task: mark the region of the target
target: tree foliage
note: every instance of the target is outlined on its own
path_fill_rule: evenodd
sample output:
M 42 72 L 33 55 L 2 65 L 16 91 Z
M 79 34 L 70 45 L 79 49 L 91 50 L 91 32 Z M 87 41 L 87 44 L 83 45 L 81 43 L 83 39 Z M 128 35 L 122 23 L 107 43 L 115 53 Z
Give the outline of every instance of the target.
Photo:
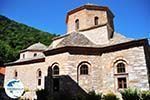
M 19 53 L 19 51 L 26 48 L 31 45 L 35 43 L 40 42 L 48 46 L 52 42 L 52 38 L 56 36 L 55 34 L 49 34 L 51 33 L 41 31 L 32 27 L 30 27 L 26 25 L 16 22 L 4 16 L 0 15 L 0 60 L 4 62 L 5 63 L 18 59 Z

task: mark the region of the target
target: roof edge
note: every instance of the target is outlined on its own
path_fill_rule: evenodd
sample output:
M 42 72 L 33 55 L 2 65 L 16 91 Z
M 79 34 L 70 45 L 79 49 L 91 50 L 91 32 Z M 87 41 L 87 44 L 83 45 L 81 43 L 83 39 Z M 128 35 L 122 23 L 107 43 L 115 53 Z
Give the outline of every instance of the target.
M 12 62 L 4 64 L 6 67 L 9 66 L 20 65 L 31 64 L 35 63 L 44 62 L 45 60 L 45 58 L 37 58 L 39 59 L 34 59 L 25 61 L 17 62 Z
M 114 15 L 111 11 L 107 6 L 103 6 L 93 5 L 84 5 L 79 7 L 78 7 L 68 12 L 67 11 L 66 24 L 68 21 L 69 14 L 70 15 L 84 9 L 93 10 L 99 10 L 111 12 L 110 13 L 114 18 Z
M 103 47 L 88 47 L 72 46 L 68 46 L 56 48 L 50 50 L 44 51 L 45 56 L 53 55 L 62 53 L 69 52 L 71 54 L 78 54 L 93 55 L 98 55 L 96 54 L 111 52 L 120 50 L 124 49 L 128 49 L 129 48 L 141 46 L 144 45 L 142 46 L 148 45 L 148 40 L 146 39 L 141 39 L 137 40 L 133 40 L 126 42 L 122 43 L 109 46 Z

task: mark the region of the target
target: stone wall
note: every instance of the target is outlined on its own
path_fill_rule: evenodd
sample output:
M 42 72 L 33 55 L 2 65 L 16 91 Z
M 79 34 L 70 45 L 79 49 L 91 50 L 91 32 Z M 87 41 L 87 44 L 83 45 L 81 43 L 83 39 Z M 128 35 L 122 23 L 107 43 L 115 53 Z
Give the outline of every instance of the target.
M 107 19 L 107 15 L 106 11 L 89 10 L 84 9 L 84 10 L 79 11 L 73 14 L 69 15 L 68 19 L 67 28 L 67 30 L 68 28 L 67 33 L 73 32 L 71 31 L 76 31 L 75 28 L 76 30 L 75 25 L 75 20 L 78 19 L 79 19 L 79 30 L 80 30 L 92 27 L 93 25 L 94 27 L 94 17 L 97 17 L 95 16 L 99 17 L 99 23 L 98 21 L 99 25 L 101 25 L 106 24 L 108 20 Z
M 69 75 L 74 81 L 74 82 L 78 83 L 80 87 L 81 87 L 87 92 L 92 90 L 93 89 L 99 92 L 104 91 L 102 92 L 107 92 L 110 90 L 115 92 L 118 90 L 117 81 L 116 79 L 114 70 L 117 69 L 114 67 L 114 63 L 118 60 L 124 60 L 127 64 L 126 63 L 126 68 L 128 87 L 134 87 L 142 89 L 149 89 L 148 79 L 146 62 L 145 60 L 145 56 L 143 47 L 142 46 L 140 47 L 136 47 L 119 51 L 107 53 L 103 53 L 102 55 L 71 55 L 67 53 L 55 55 L 53 56 L 48 56 L 46 61 L 48 65 L 52 65 L 52 63 L 57 62 L 59 63 L 60 67 L 60 75 Z M 87 61 L 90 65 L 89 66 L 89 74 L 87 75 L 80 75 L 78 69 L 79 65 L 82 63 L 86 63 Z
M 99 27 L 94 29 L 81 32 L 80 33 L 85 35 L 83 36 L 86 36 L 89 40 L 95 44 L 100 45 L 108 44 L 109 42 L 108 38 L 109 40 L 109 36 L 107 35 L 109 35 L 107 26 L 102 26 L 104 27 Z
M 11 66 L 7 66 L 6 69 L 5 79 L 5 83 L 9 81 L 10 80 L 15 78 L 21 80 L 21 81 L 24 85 L 25 90 L 29 90 L 28 91 L 24 96 L 24 98 L 27 97 L 25 98 L 29 98 L 33 100 L 33 98 L 36 98 L 35 91 L 38 89 L 44 88 L 44 78 L 47 73 L 47 67 L 46 69 L 47 65 L 45 68 L 45 63 L 36 63 L 32 64 L 22 65 Z M 42 72 L 42 78 L 41 82 L 42 82 L 41 86 L 38 86 L 37 71 L 40 69 Z M 18 74 L 17 77 L 15 77 L 15 70 Z
M 72 91 L 77 91 L 80 87 L 81 91 L 82 89 L 86 92 L 93 90 L 97 92 L 107 92 L 112 91 L 117 92 L 118 89 L 117 82 L 115 74 L 115 70 L 116 68 L 114 66 L 117 60 L 123 60 L 126 62 L 127 84 L 128 87 L 135 87 L 141 89 L 148 90 L 149 88 L 147 70 L 144 51 L 143 47 L 142 46 L 140 47 L 136 47 L 128 49 L 113 52 L 105 53 L 98 55 L 80 55 L 65 53 L 49 56 L 46 57 L 46 61 L 41 63 L 37 63 L 24 65 L 8 66 L 6 68 L 5 84 L 8 80 L 14 78 L 14 73 L 15 69 L 18 73 L 18 77 L 17 78 L 21 80 L 27 90 L 28 88 L 31 93 L 30 94 L 30 95 L 33 99 L 33 94 L 36 94 L 31 91 L 35 91 L 37 89 L 44 88 L 45 81 L 45 77 L 48 76 L 48 68 L 53 66 L 52 65 L 55 63 L 57 63 L 59 67 L 60 71 L 59 77 L 60 76 L 61 77 L 60 84 L 60 90 L 65 90 L 63 89 L 71 88 Z M 80 75 L 78 69 L 79 71 L 79 65 L 82 63 L 88 63 L 89 73 L 88 75 Z M 42 85 L 39 87 L 37 84 L 37 71 L 39 68 L 42 72 Z M 29 97 L 29 93 L 28 96 L 26 97 Z M 71 85 L 74 84 L 73 86 Z

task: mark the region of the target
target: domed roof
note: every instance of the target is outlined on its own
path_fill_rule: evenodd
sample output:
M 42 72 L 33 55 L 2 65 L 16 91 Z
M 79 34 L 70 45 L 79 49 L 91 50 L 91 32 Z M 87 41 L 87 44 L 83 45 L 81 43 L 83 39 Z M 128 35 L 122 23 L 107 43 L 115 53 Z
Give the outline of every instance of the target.
M 39 42 L 37 43 L 36 43 L 28 47 L 26 50 L 46 50 L 47 48 L 45 45 Z

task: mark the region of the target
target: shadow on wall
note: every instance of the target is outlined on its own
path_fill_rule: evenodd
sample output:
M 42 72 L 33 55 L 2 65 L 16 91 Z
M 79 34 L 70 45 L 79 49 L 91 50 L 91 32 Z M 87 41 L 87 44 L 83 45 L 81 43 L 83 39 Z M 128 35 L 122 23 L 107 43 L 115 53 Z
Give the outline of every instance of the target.
M 150 89 L 150 45 L 147 40 L 146 46 L 144 48 L 145 55 L 147 68 L 148 72 L 147 71 L 148 75 L 149 87 Z
M 38 100 L 43 100 L 43 98 L 40 99 L 40 95 L 42 97 L 42 93 L 44 93 L 43 96 L 46 97 L 45 94 L 47 94 L 47 99 L 45 97 L 45 100 L 81 100 L 79 99 L 85 97 L 88 95 L 71 77 L 67 75 L 63 75 L 53 76 L 52 73 L 52 69 L 50 68 L 48 72 L 48 74 L 45 78 L 45 93 L 43 92 L 41 92 L 41 94 L 37 94 L 37 96 Z

